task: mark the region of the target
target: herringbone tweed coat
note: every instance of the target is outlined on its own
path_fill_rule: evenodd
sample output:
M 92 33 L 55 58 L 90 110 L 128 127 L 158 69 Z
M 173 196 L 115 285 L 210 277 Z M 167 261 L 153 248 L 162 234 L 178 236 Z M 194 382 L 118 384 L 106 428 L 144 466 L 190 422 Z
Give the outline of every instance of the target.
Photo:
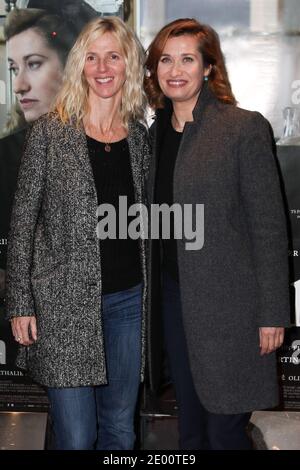
M 34 123 L 28 138 L 20 169 L 12 216 L 8 250 L 6 307 L 8 317 L 33 315 L 37 317 L 38 339 L 31 347 L 20 346 L 17 363 L 20 367 L 27 368 L 30 376 L 42 385 L 54 387 L 70 387 L 106 384 L 106 375 L 101 313 L 101 252 L 96 232 L 97 218 L 97 195 L 84 131 L 71 125 L 63 124 L 56 115 L 42 117 Z M 128 140 L 136 203 L 142 203 L 144 199 L 144 172 L 147 168 L 149 155 L 146 129 L 141 123 L 132 123 L 129 127 Z M 142 371 L 143 377 L 145 349 L 144 345 L 147 283 L 146 276 L 145 243 L 140 240 L 141 268 L 143 276 Z

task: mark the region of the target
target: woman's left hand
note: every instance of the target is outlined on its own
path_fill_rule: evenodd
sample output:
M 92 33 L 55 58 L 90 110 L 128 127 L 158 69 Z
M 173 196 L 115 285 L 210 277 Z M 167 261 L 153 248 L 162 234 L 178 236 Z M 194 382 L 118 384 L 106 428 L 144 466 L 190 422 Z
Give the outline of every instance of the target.
M 268 354 L 274 351 L 282 345 L 284 338 L 284 327 L 259 327 L 260 346 L 261 350 L 260 355 Z

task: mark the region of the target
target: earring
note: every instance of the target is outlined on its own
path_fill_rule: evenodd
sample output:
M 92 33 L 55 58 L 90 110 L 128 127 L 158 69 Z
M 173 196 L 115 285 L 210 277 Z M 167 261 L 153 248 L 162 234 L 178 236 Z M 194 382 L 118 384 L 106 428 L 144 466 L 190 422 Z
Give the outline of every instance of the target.
M 208 76 L 204 76 L 204 81 L 207 82 L 208 80 Z

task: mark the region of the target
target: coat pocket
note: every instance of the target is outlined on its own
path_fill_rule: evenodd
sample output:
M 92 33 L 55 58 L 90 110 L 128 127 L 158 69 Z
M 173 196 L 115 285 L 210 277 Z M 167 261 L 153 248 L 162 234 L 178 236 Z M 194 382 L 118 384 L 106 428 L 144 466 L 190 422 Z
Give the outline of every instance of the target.
M 66 262 L 67 261 L 62 258 L 57 258 L 53 263 L 41 268 L 38 268 L 34 269 L 31 275 L 31 280 L 32 284 L 39 281 L 46 280 L 50 277 L 56 274 L 60 269 L 61 268 L 67 264 Z
M 64 307 L 66 300 L 70 276 L 68 263 L 59 262 L 46 269 L 39 272 L 31 277 L 31 284 L 32 292 L 35 304 L 36 314 L 38 318 L 41 315 L 48 314 L 49 310 L 54 311 L 60 310 Z

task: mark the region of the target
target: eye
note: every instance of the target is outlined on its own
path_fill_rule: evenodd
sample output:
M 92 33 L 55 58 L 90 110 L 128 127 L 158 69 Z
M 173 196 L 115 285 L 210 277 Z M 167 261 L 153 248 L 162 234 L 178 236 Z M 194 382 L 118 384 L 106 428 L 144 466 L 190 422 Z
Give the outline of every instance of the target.
M 95 56 L 90 54 L 88 56 L 87 54 L 86 60 L 87 62 L 91 62 L 95 60 Z
M 187 56 L 183 58 L 183 62 L 188 63 L 190 63 L 194 61 L 194 58 L 190 56 Z
M 168 57 L 164 56 L 165 57 L 161 57 L 160 62 L 165 63 L 170 63 L 171 61 L 172 60 Z
M 119 59 L 119 55 L 115 53 L 113 53 L 110 55 L 110 59 L 113 60 L 118 60 Z
M 35 70 L 39 69 L 42 64 L 42 61 L 32 61 L 28 62 L 28 68 L 31 70 Z

